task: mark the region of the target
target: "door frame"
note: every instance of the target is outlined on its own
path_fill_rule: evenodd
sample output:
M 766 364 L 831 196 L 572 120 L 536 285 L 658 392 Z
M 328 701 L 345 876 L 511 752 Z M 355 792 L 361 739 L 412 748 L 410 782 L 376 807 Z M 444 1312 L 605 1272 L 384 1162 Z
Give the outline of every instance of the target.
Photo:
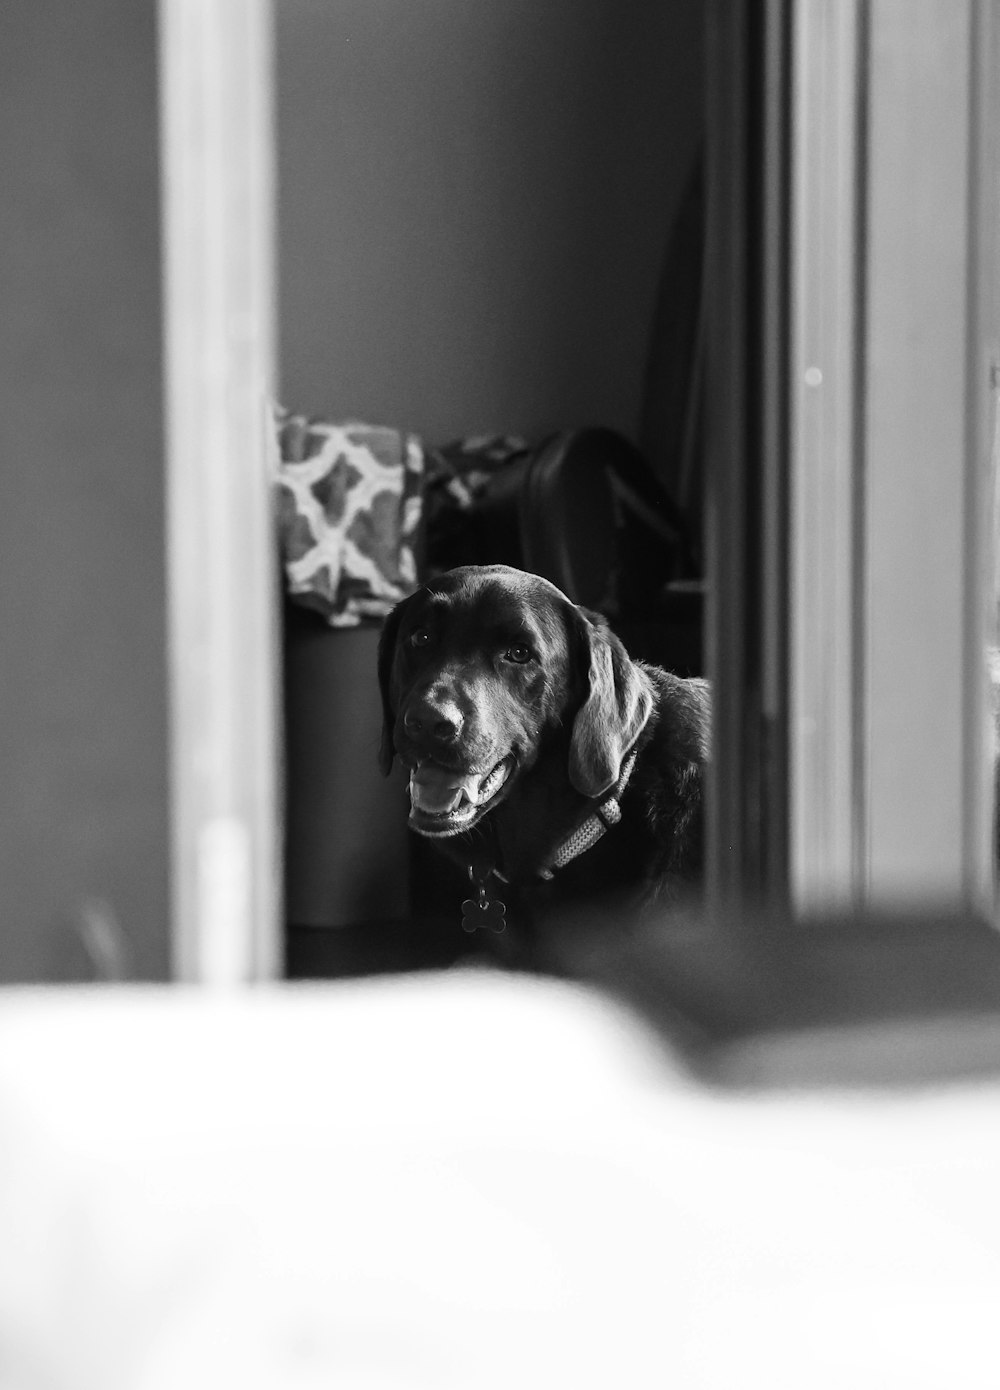
M 282 831 L 277 558 L 272 509 L 272 402 L 276 395 L 275 150 L 271 0 L 159 0 L 167 464 L 167 570 L 171 729 L 172 969 L 175 979 L 224 986 L 276 978 L 282 971 Z

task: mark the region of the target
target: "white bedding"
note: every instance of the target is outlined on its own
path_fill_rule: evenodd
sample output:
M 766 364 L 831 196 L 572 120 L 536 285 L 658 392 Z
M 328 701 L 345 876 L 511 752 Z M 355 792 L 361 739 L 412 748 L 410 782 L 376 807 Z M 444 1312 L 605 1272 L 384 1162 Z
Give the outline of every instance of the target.
M 243 1390 L 577 1387 L 959 1390 L 1000 1384 L 1000 1085 L 968 1085 L 921 1093 L 729 1095 L 700 1088 L 642 1027 L 617 1007 L 578 987 L 475 970 L 437 975 L 266 989 L 221 997 L 182 988 L 0 992 L 0 1387 L 4 1390 Z

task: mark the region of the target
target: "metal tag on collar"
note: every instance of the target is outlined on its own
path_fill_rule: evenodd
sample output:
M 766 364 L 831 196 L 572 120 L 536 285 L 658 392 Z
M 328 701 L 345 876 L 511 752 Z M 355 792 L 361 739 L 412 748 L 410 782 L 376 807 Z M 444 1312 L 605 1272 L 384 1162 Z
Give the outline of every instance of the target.
M 462 901 L 462 926 L 465 931 L 470 933 L 480 928 L 488 927 L 498 933 L 505 930 L 506 903 L 497 898 L 490 898 L 487 891 L 487 884 L 493 872 L 493 866 L 471 863 L 468 867 L 469 877 L 478 895 Z

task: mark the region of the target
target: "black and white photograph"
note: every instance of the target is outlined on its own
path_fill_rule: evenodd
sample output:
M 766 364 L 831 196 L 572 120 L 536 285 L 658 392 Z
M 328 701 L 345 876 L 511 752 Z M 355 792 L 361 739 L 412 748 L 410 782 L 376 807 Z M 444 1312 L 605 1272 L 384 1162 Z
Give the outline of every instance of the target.
M 6 475 L 0 526 L 0 1390 L 997 1390 L 1000 1268 L 1000 0 L 6 0 L 0 9 L 0 423 Z

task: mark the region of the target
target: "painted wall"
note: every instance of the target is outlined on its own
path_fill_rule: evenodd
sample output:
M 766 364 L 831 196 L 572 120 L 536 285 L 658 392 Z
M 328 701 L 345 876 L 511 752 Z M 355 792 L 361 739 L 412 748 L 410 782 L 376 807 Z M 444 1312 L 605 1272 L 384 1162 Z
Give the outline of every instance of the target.
M 293 409 L 405 427 L 436 443 L 470 432 L 501 430 L 536 435 L 560 425 L 606 424 L 636 434 L 658 281 L 670 224 L 702 130 L 702 0 L 623 5 L 615 0 L 277 0 L 282 380 L 284 402 Z M 290 801 L 288 905 L 291 919 L 307 926 L 354 919 L 360 901 L 372 916 L 394 916 L 403 907 L 404 807 L 397 787 L 380 783 L 374 764 L 378 725 L 373 633 L 349 643 L 317 626 L 288 633 L 286 659 Z M 363 868 L 351 844 L 380 842 L 381 866 Z
M 0 523 L 0 768 L 0 981 L 87 978 L 93 973 L 78 932 L 89 902 L 104 903 L 127 937 L 131 974 L 163 977 L 167 960 L 167 830 L 162 447 L 154 0 L 92 0 L 73 6 L 57 0 L 6 0 L 0 48 L 0 443 L 5 473 Z
M 602 423 L 633 431 L 662 254 L 672 214 L 701 129 L 703 92 L 701 0 L 622 5 L 616 0 L 420 0 L 277 0 L 279 122 L 282 370 L 286 401 L 295 408 L 406 426 L 436 440 L 472 430 L 517 429 L 532 432 L 558 425 Z

